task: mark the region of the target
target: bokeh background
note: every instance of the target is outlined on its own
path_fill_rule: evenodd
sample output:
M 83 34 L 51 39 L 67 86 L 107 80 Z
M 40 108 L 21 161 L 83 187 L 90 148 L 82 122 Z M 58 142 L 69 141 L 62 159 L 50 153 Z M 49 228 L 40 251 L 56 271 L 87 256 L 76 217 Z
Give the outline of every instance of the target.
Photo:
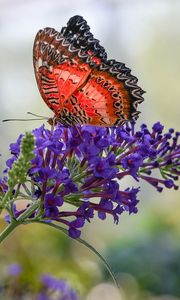
M 155 121 L 159 121 L 164 124 L 166 129 L 173 127 L 179 129 L 180 109 L 180 0 L 174 0 L 64 0 L 0 0 L 0 110 L 0 119 L 13 118 L 26 118 L 26 112 L 29 111 L 50 117 L 51 113 L 42 100 L 36 84 L 32 63 L 32 50 L 34 38 L 38 29 L 46 27 L 52 27 L 59 31 L 64 26 L 70 17 L 77 14 L 81 15 L 87 20 L 92 32 L 100 41 L 107 51 L 109 57 L 125 63 L 139 79 L 139 85 L 146 91 L 145 100 L 141 105 L 141 114 L 137 124 L 146 123 L 151 127 Z M 97 219 L 86 226 L 82 236 L 106 257 L 117 277 L 120 287 L 120 296 L 101 263 L 88 249 L 50 229 L 33 225 L 18 229 L 10 238 L 5 241 L 0 250 L 0 282 L 5 279 L 7 265 L 16 262 L 22 265 L 24 274 L 22 279 L 24 286 L 28 285 L 36 289 L 38 285 L 38 277 L 42 273 L 50 273 L 54 276 L 68 280 L 73 287 L 79 291 L 82 299 L 93 300 L 102 299 L 141 300 L 175 300 L 180 299 L 180 196 L 178 191 L 168 190 L 158 193 L 147 185 L 141 183 L 140 201 L 138 214 L 133 216 L 122 216 L 119 225 L 115 226 L 111 218 L 103 222 Z M 21 132 L 40 126 L 40 121 L 28 122 L 0 123 L 0 137 L 1 171 L 5 166 L 5 161 L 8 156 L 8 145 L 15 140 Z

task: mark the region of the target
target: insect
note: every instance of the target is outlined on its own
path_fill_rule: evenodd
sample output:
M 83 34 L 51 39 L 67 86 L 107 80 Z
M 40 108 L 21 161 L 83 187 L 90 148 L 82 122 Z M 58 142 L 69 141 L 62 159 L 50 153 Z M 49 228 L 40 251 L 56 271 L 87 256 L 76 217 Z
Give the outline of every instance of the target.
M 107 55 L 104 48 L 100 45 L 99 40 L 95 39 L 86 21 L 83 17 L 77 15 L 73 17 L 68 21 L 67 26 L 62 28 L 60 32 L 48 27 L 42 30 L 39 30 L 35 38 L 33 50 L 33 61 L 36 79 L 42 98 L 48 106 L 54 113 L 54 117 L 56 121 L 67 126 L 73 126 L 77 124 L 84 124 L 102 126 L 112 126 L 120 125 L 129 120 L 136 120 L 138 116 L 137 106 L 144 100 L 142 96 L 144 92 L 137 84 L 138 79 L 131 74 L 131 70 L 122 63 L 112 59 L 108 60 Z

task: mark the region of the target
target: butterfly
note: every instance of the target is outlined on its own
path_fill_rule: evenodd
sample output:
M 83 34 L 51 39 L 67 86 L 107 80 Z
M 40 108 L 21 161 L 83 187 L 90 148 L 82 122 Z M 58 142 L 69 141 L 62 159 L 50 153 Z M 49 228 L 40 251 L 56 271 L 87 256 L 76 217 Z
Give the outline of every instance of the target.
M 76 15 L 69 19 L 67 26 L 62 28 L 60 32 L 48 27 L 42 30 L 39 30 L 35 38 L 33 50 L 33 61 L 36 79 L 42 98 L 48 106 L 54 113 L 54 117 L 57 122 L 67 126 L 74 126 L 78 124 L 84 124 L 100 126 L 112 126 L 120 125 L 130 120 L 136 120 L 140 112 L 137 109 L 138 104 L 144 100 L 142 96 L 144 92 L 137 84 L 138 79 L 131 74 L 131 70 L 122 63 L 112 59 L 108 59 L 104 48 L 100 45 L 99 40 L 95 39 L 85 19 L 81 16 Z

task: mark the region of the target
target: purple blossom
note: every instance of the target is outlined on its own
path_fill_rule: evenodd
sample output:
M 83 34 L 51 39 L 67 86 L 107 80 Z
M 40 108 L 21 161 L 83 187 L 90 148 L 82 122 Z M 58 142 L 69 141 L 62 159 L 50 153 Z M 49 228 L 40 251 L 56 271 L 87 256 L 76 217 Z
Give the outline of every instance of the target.
M 154 124 L 152 128 L 155 133 L 162 133 L 162 132 L 164 128 L 163 124 L 162 126 L 160 122 L 158 122 Z
M 0 195 L 7 192 L 8 190 L 7 178 L 5 177 L 1 178 L 0 179 Z
M 49 218 L 51 218 L 58 217 L 59 213 L 58 207 L 62 206 L 63 202 L 63 198 L 59 195 L 55 196 L 54 193 L 48 193 L 45 195 L 44 202 L 44 217 Z
M 115 177 L 117 172 L 118 172 L 118 168 L 114 168 L 114 167 L 110 165 L 110 161 L 108 159 L 98 158 L 97 157 L 96 163 L 94 160 L 93 167 L 93 172 L 96 178 L 99 178 L 110 179 Z
M 52 193 L 47 194 L 45 195 L 44 206 L 46 208 L 57 206 L 61 206 L 63 203 L 63 198 L 60 196 L 56 196 Z
M 22 270 L 21 264 L 20 266 L 18 263 L 12 263 L 14 264 L 10 264 L 7 269 L 7 272 L 9 276 L 19 276 L 21 274 Z
M 53 292 L 56 296 L 56 299 L 59 300 L 77 300 L 79 299 L 76 292 L 72 289 L 66 281 L 57 279 L 48 274 L 44 274 L 41 279 L 43 285 L 45 289 L 45 290 L 38 295 L 37 300 L 49 300 L 54 299 L 53 294 Z
M 6 162 L 6 166 L 10 169 L 11 169 L 13 164 L 17 159 L 18 156 L 20 152 L 20 147 L 23 136 L 22 133 L 18 138 L 16 142 L 17 143 L 11 143 L 9 147 L 11 152 L 12 155 L 13 153 L 13 157 L 9 158 Z M 5 170 L 4 170 L 5 172 L 7 171 Z
M 10 148 L 11 154 L 16 155 L 14 156 L 18 156 L 20 152 L 20 147 L 23 136 L 22 133 L 18 138 L 16 142 L 17 143 L 12 143 L 10 144 Z
M 126 168 L 131 176 L 132 175 L 137 181 L 138 179 L 138 175 L 137 173 L 140 167 L 142 166 L 143 162 L 143 157 L 137 152 L 131 154 L 127 156 L 126 156 L 121 159 L 121 163 L 123 167 L 126 171 Z
M 19 297 L 25 299 L 30 297 L 35 300 L 51 300 L 55 299 L 60 300 L 79 300 L 79 297 L 77 291 L 69 285 L 67 281 L 53 277 L 51 274 L 42 274 L 40 278 L 36 278 L 39 282 L 38 287 L 38 291 L 34 291 L 28 281 L 26 283 L 26 276 L 22 276 L 22 282 L 20 281 L 21 279 L 19 276 L 25 272 L 22 266 L 18 263 L 15 263 L 8 265 L 7 270 L 8 279 L 11 279 L 9 284 L 6 283 L 3 288 L 0 292 L 1 297 L 5 296 L 5 293 L 13 296 L 13 300 L 15 298 L 19 299 Z
M 68 232 L 70 237 L 74 238 L 75 239 L 80 237 L 81 233 L 81 231 L 77 229 L 77 228 L 73 226 L 72 225 L 72 228 L 70 224 Z
M 92 220 L 96 213 L 101 220 L 105 220 L 109 214 L 117 225 L 119 218 L 122 213 L 135 214 L 137 210 L 139 187 L 128 186 L 124 191 L 121 187 L 121 179 L 131 176 L 135 179 L 136 184 L 143 180 L 147 182 L 158 191 L 161 192 L 164 187 L 177 189 L 176 181 L 180 173 L 179 167 L 180 149 L 178 142 L 179 134 L 171 128 L 168 132 L 164 132 L 164 127 L 158 122 L 153 125 L 152 129 L 148 129 L 147 124 L 142 124 L 140 130 L 135 131 L 135 123 L 127 124 L 120 127 L 106 128 L 91 126 L 82 126 L 65 128 L 58 124 L 52 132 L 43 126 L 34 130 L 33 131 L 36 146 L 34 150 L 35 156 L 32 160 L 32 165 L 28 172 L 29 179 L 33 184 L 33 189 L 27 193 L 29 198 L 31 195 L 32 201 L 40 200 L 40 206 L 33 213 L 28 216 L 28 221 L 36 219 L 46 222 L 48 221 L 61 223 L 67 228 L 69 235 L 73 238 L 78 238 L 84 225 Z M 12 156 L 7 163 L 8 170 L 11 169 L 13 162 L 18 158 L 19 154 L 22 135 L 18 139 L 17 143 L 12 144 L 10 148 Z M 1 179 L 0 184 L 0 196 L 7 191 L 7 187 L 6 180 Z M 14 208 L 13 214 L 14 218 L 18 218 L 28 207 L 18 211 Z M 71 209 L 66 209 L 65 203 L 71 204 Z M 28 190 L 25 183 L 20 189 Z M 159 171 L 159 176 L 157 176 L 157 171 Z M 155 176 L 153 170 L 156 170 Z

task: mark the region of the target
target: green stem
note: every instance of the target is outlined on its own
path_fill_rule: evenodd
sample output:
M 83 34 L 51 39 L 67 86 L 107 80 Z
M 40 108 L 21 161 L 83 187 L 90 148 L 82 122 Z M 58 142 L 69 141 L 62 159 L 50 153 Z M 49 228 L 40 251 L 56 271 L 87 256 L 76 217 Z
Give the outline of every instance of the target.
M 81 174 L 76 175 L 72 176 L 72 180 L 74 181 L 78 181 L 77 182 L 84 178 L 87 174 L 87 173 L 86 169 L 85 171 L 82 171 Z
M 14 190 L 10 188 L 6 193 L 2 199 L 1 203 L 0 204 L 0 215 L 2 211 L 5 207 L 6 203 L 11 195 L 12 195 L 12 190 Z
M 20 226 L 19 222 L 15 221 L 14 221 L 8 225 L 0 234 L 0 243 L 15 229 L 19 224 Z
M 17 219 L 19 223 L 24 223 L 22 222 L 26 221 L 27 218 L 31 216 L 34 211 L 35 213 L 35 211 L 40 205 L 40 201 L 36 200 L 38 201 L 34 201 L 36 202 L 32 204 L 31 205 L 26 211 L 23 211 L 25 212 L 21 214 L 18 219 Z
M 73 239 L 76 241 L 82 244 L 88 248 L 96 255 L 97 255 L 104 264 L 112 278 L 114 282 L 118 289 L 119 289 L 118 283 L 114 274 L 109 265 L 105 259 L 94 247 L 84 240 L 80 238 L 76 238 L 78 239 Z M 71 238 L 68 233 L 68 232 L 64 227 L 57 225 L 56 224 L 42 221 L 31 221 L 31 223 L 35 223 L 42 224 L 52 227 L 59 230 L 65 234 L 68 238 Z
M 12 220 L 10 224 L 0 233 L 0 244 L 18 225 L 25 223 L 27 218 L 31 216 L 33 212 L 37 209 L 39 205 L 39 201 L 37 201 L 31 205 L 25 212 L 21 214 L 17 220 L 13 219 Z M 27 222 L 29 221 L 28 219 Z

